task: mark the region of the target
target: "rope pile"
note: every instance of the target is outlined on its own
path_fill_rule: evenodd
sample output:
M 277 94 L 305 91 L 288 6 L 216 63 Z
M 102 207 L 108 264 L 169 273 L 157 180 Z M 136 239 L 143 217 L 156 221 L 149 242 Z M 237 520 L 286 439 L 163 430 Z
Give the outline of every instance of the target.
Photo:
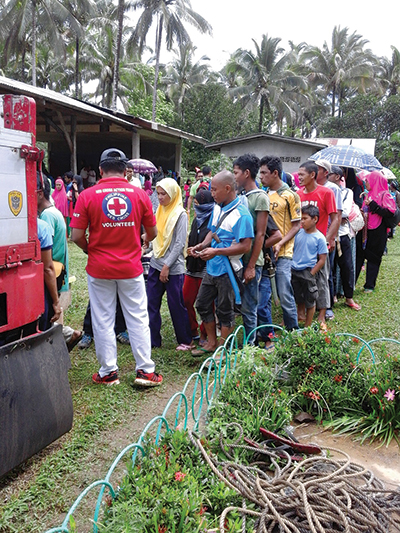
M 255 448 L 242 444 L 243 431 L 239 424 L 234 423 L 227 427 L 237 427 L 240 435 L 233 443 L 226 443 L 221 433 L 220 445 L 223 452 L 231 461 L 218 461 L 216 456 L 210 456 L 205 450 L 197 436 L 190 434 L 191 441 L 201 452 L 203 457 L 215 474 L 231 488 L 240 493 L 245 500 L 252 502 L 256 505 L 257 510 L 248 509 L 245 504 L 241 507 L 227 507 L 221 515 L 219 528 L 221 533 L 226 533 L 226 519 L 229 513 L 236 511 L 242 515 L 242 532 L 246 532 L 246 517 L 255 517 L 255 533 L 332 533 L 337 531 L 348 533 L 388 533 L 400 531 L 400 491 L 385 490 L 383 482 L 374 477 L 373 473 L 360 465 L 351 462 L 349 456 L 343 451 L 331 448 L 330 451 L 342 454 L 346 459 L 338 460 L 322 455 L 309 457 L 295 464 L 287 452 L 281 451 L 287 458 L 282 460 L 271 448 Z M 248 450 L 257 454 L 257 461 L 248 466 L 235 463 L 233 453 L 235 449 Z M 269 468 L 269 464 L 273 464 L 273 472 Z

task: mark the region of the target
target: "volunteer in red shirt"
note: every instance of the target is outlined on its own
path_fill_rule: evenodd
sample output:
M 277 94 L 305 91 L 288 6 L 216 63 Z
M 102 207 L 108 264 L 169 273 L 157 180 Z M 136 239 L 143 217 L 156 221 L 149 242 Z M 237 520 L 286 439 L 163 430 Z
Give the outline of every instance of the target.
M 301 188 L 297 192 L 301 201 L 301 206 L 312 205 L 317 206 L 319 210 L 319 220 L 316 226 L 318 230 L 326 236 L 326 241 L 328 245 L 328 249 L 334 249 L 337 230 L 337 221 L 338 215 L 334 193 L 329 188 L 318 185 L 316 180 L 318 172 L 318 166 L 312 161 L 307 161 L 300 166 L 298 173 Z M 318 298 L 316 304 L 319 311 L 318 318 L 322 328 L 326 329 L 325 315 L 326 309 L 330 307 L 329 276 L 329 261 L 326 261 L 324 267 L 317 274 Z M 329 216 L 332 221 L 328 229 Z
M 111 148 L 103 152 L 100 159 L 100 181 L 94 186 L 83 191 L 79 196 L 71 223 L 72 239 L 88 256 L 88 262 L 86 267 L 95 345 L 97 358 L 101 366 L 99 372 L 91 376 L 94 383 L 110 385 L 119 383 L 118 373 L 116 340 L 114 329 L 116 302 L 118 294 L 126 323 L 132 350 L 136 363 L 136 384 L 147 386 L 161 385 L 162 376 L 154 372 L 155 365 L 151 358 L 150 330 L 147 309 L 147 299 L 141 261 L 141 226 L 144 226 L 147 241 L 153 240 L 157 236 L 156 223 L 149 198 L 143 190 L 133 186 L 125 179 L 127 158 L 124 153 L 117 149 Z M 89 227 L 89 239 L 85 236 Z

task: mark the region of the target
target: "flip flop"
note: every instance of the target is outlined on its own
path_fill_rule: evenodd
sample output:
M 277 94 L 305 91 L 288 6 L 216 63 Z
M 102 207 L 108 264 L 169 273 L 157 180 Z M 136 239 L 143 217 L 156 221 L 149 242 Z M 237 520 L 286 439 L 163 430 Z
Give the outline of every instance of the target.
M 203 356 L 204 354 L 213 353 L 216 351 L 214 350 L 208 350 L 204 348 L 198 347 L 198 348 L 191 351 L 191 353 L 194 357 Z
M 348 304 L 350 303 L 345 302 L 345 305 L 357 311 L 361 310 L 361 306 L 358 304 L 354 302 L 353 304 Z

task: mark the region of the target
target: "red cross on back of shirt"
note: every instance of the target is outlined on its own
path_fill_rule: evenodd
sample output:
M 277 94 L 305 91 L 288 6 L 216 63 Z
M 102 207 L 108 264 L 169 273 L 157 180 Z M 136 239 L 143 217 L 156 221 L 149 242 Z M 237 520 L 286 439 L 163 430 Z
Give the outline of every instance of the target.
M 118 216 L 120 215 L 122 210 L 127 208 L 125 203 L 120 203 L 118 198 L 115 198 L 113 204 L 110 203 L 108 206 L 109 211 L 114 211 L 114 215 Z

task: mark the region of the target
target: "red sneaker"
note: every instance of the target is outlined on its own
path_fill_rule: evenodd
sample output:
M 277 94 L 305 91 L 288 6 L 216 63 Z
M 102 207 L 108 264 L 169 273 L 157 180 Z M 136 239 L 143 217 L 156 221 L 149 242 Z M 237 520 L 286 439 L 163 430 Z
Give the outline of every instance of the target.
M 92 379 L 93 383 L 97 384 L 114 385 L 118 385 L 120 382 L 118 378 L 118 374 L 117 371 L 113 371 L 108 374 L 102 377 L 100 377 L 99 373 L 97 373 L 93 374 Z
M 142 370 L 138 370 L 136 375 L 135 384 L 148 387 L 152 387 L 161 385 L 163 378 L 161 375 L 154 372 L 152 373 L 148 373 Z

